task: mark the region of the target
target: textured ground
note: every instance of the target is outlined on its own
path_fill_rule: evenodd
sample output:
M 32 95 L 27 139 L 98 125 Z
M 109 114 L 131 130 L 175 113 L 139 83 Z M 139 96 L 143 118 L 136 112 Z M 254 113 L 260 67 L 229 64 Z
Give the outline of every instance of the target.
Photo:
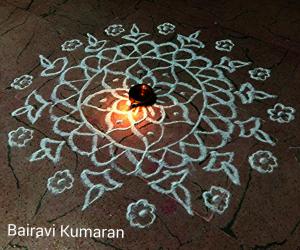
M 1 134 L 0 156 L 1 168 L 0 182 L 2 189 L 0 200 L 0 248 L 9 249 L 196 249 L 300 249 L 300 128 L 299 115 L 290 123 L 280 124 L 269 120 L 265 110 L 280 102 L 299 110 L 300 86 L 300 5 L 299 1 L 270 0 L 258 1 L 214 1 L 190 0 L 182 1 L 168 0 L 164 1 L 150 0 L 129 1 L 73 0 L 3 0 L 0 4 L 0 30 Z M 221 185 L 228 188 L 232 194 L 231 204 L 223 215 L 212 215 L 202 206 L 195 206 L 196 216 L 191 216 L 173 200 L 148 188 L 141 179 L 118 177 L 127 184 L 120 189 L 108 193 L 85 211 L 81 211 L 86 190 L 79 181 L 81 170 L 91 163 L 66 147 L 62 152 L 63 158 L 56 167 L 48 160 L 29 162 L 28 157 L 37 149 L 41 138 L 53 136 L 50 123 L 44 119 L 31 126 L 24 117 L 12 118 L 10 113 L 23 104 L 27 96 L 36 88 L 47 100 L 56 78 L 46 79 L 39 76 L 41 69 L 38 57 L 39 53 L 52 59 L 65 55 L 59 47 L 64 41 L 75 38 L 86 41 L 86 33 L 90 33 L 101 39 L 108 39 L 103 30 L 113 23 L 121 23 L 128 31 L 135 22 L 142 31 L 152 34 L 152 39 L 158 42 L 173 41 L 178 33 L 188 35 L 200 29 L 202 42 L 210 45 L 203 54 L 212 59 L 221 57 L 213 48 L 215 40 L 232 39 L 238 48 L 228 55 L 234 58 L 252 62 L 255 67 L 264 67 L 272 70 L 272 77 L 264 82 L 257 82 L 255 88 L 277 95 L 277 99 L 255 102 L 247 107 L 240 105 L 239 112 L 244 120 L 251 116 L 262 117 L 264 130 L 276 140 L 276 146 L 266 145 L 252 138 L 244 140 L 238 139 L 230 143 L 229 150 L 236 152 L 235 165 L 239 166 L 241 186 L 234 186 L 226 179 L 214 174 L 203 175 L 197 163 L 191 167 L 193 171 L 188 186 L 193 196 L 193 202 L 200 202 L 202 190 L 208 190 L 210 185 Z M 85 227 L 125 228 L 125 239 L 79 239 L 55 238 L 35 239 L 23 237 L 8 238 L 6 232 L 7 223 L 50 226 L 54 223 Z M 139 230 L 129 226 L 125 213 L 128 204 L 141 198 L 146 198 L 157 206 L 157 220 L 147 229 Z M 249 168 L 248 156 L 259 149 L 271 150 L 278 159 L 279 167 L 272 173 L 263 175 Z M 47 179 L 61 168 L 69 168 L 76 179 L 73 189 L 54 197 L 47 189 Z M 29 127 L 35 131 L 35 136 L 28 147 L 19 149 L 7 146 L 7 133 L 20 126 Z M 21 91 L 10 88 L 10 84 L 18 75 L 31 74 L 36 77 L 35 84 Z M 164 22 L 176 24 L 176 34 L 164 37 L 157 34 L 156 26 Z M 238 85 L 250 79 L 246 70 L 237 71 L 231 80 Z M 74 63 L 82 59 L 82 52 L 74 51 L 67 55 Z M 113 38 L 117 44 L 121 42 L 120 38 Z M 175 128 L 171 133 L 178 133 Z

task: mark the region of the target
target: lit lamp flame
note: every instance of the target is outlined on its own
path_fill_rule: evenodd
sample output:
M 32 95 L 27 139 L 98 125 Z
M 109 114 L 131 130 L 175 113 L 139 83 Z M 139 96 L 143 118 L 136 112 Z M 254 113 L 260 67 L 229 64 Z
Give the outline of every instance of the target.
M 129 99 L 131 104 L 130 105 L 130 109 L 141 106 L 147 106 L 152 105 L 154 104 L 156 100 L 156 96 L 153 89 L 149 85 L 145 84 L 137 84 L 130 88 L 129 93 Z
M 136 84 L 130 88 L 127 93 L 127 89 L 112 90 L 111 94 L 109 90 L 104 90 L 107 94 L 107 98 L 102 99 L 101 102 L 103 102 L 103 108 L 101 104 L 101 111 L 108 112 L 103 121 L 103 115 L 98 115 L 99 111 L 92 108 L 95 105 L 88 105 L 84 106 L 84 112 L 90 124 L 98 129 L 101 129 L 101 124 L 104 122 L 110 129 L 115 128 L 126 128 L 131 126 L 142 120 L 149 114 L 153 115 L 155 107 L 149 107 L 155 104 L 157 98 L 155 93 L 151 86 L 144 84 Z

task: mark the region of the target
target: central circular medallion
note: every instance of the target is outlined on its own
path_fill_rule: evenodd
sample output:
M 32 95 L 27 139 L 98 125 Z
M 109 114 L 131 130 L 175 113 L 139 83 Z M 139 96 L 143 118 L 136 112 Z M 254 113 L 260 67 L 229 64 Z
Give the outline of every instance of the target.
M 181 141 L 186 139 L 193 138 L 193 133 L 199 126 L 205 105 L 204 90 L 200 81 L 190 72 L 185 68 L 180 65 L 175 65 L 170 62 L 159 59 L 146 57 L 144 58 L 132 58 L 113 62 L 103 67 L 99 73 L 89 80 L 81 90 L 79 105 L 81 116 L 85 123 L 93 132 L 97 132 L 103 140 L 109 142 L 115 147 L 140 153 L 146 152 L 163 152 L 167 147 L 176 150 Z M 193 143 L 195 139 L 191 139 L 189 143 Z M 174 133 L 174 131 L 180 131 L 180 133 Z

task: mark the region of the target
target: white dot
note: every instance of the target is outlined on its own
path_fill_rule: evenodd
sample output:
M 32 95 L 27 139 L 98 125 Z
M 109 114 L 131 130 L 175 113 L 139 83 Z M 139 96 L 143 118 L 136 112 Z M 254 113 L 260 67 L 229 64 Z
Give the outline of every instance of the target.
M 219 195 L 214 195 L 212 198 L 213 203 L 214 202 L 217 202 L 219 199 L 220 198 Z
M 263 157 L 259 159 L 259 163 L 264 164 L 265 164 L 269 161 L 264 157 Z
M 139 214 L 140 217 L 144 217 L 147 213 L 147 211 L 148 210 L 144 209 L 140 211 Z
M 123 120 L 117 120 L 116 123 L 118 124 L 122 124 L 123 122 Z

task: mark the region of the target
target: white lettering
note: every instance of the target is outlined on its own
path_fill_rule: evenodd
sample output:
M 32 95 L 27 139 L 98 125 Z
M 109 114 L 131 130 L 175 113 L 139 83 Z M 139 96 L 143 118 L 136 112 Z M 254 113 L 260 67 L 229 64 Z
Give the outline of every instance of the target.
M 17 228 L 15 224 L 8 224 L 8 236 L 16 236 L 17 233 L 16 228 Z
M 43 237 L 44 236 L 44 232 L 43 228 L 39 227 L 37 227 L 36 230 L 35 236 L 36 238 Z
M 67 231 L 69 229 L 69 225 L 65 226 L 61 225 L 60 229 L 60 233 L 61 237 L 66 236 L 66 237 L 70 237 L 70 236 Z

